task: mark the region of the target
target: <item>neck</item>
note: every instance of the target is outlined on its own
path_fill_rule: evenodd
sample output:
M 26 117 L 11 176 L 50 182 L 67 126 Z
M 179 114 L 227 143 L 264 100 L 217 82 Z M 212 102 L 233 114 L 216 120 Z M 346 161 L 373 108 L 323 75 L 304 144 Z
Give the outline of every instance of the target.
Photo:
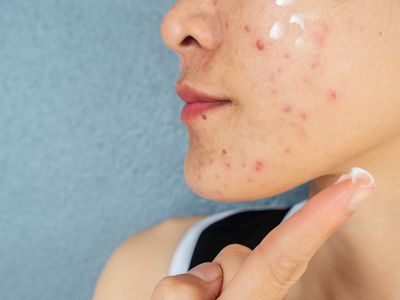
M 292 289 L 297 293 L 296 299 L 362 299 L 366 300 L 379 299 L 400 299 L 400 256 L 400 241 L 398 237 L 400 229 L 400 161 L 400 137 L 347 162 L 341 166 L 332 174 L 318 178 L 310 183 L 309 199 L 314 195 L 336 181 L 338 177 L 355 165 L 366 169 L 371 172 L 375 179 L 377 187 L 374 193 L 363 203 L 358 207 L 355 213 L 318 251 L 311 260 L 308 269 Z

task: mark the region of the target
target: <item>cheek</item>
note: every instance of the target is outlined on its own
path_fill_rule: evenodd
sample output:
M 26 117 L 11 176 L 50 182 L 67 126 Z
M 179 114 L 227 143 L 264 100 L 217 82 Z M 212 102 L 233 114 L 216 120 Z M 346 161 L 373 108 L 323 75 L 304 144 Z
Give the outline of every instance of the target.
M 253 75 L 257 77 L 253 80 L 262 88 L 264 101 L 277 103 L 280 111 L 285 116 L 297 116 L 301 122 L 306 122 L 311 115 L 310 109 L 322 105 L 334 105 L 343 99 L 343 94 L 338 87 L 339 83 L 329 78 L 330 71 L 326 63 L 327 58 L 326 51 L 331 45 L 331 27 L 325 22 L 318 22 L 308 23 L 306 28 L 305 24 L 298 25 L 299 20 L 292 29 L 288 25 L 283 36 L 277 40 L 273 39 L 262 30 L 254 24 L 248 23 L 244 24 L 242 30 L 247 42 L 247 54 L 258 57 L 251 69 L 256 70 Z M 302 27 L 308 29 L 299 31 L 297 27 Z M 300 38 L 303 43 L 298 43 Z

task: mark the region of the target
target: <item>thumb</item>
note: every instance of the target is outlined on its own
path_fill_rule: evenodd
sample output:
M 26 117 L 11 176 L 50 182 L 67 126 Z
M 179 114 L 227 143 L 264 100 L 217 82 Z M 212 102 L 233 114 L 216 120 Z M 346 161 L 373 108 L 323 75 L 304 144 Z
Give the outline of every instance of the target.
M 166 276 L 158 283 L 152 295 L 152 300 L 182 299 L 199 300 L 215 300 L 220 295 L 221 291 L 223 278 L 222 275 L 222 269 L 218 263 L 212 262 L 207 262 L 199 265 L 190 270 L 186 273 L 173 276 Z
M 208 262 L 200 264 L 188 271 L 188 274 L 190 274 L 194 275 L 204 281 L 209 282 L 213 281 L 218 278 L 222 276 L 222 270 L 218 263 L 212 262 Z

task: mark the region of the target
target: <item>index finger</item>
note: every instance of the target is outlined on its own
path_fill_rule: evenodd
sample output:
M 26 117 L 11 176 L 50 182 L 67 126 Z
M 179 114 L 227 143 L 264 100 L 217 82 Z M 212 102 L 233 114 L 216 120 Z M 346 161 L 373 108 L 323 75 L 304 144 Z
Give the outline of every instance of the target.
M 352 168 L 352 175 L 361 175 L 358 179 L 353 176 L 349 179 L 330 186 L 312 197 L 304 206 L 289 218 L 271 231 L 251 253 L 226 289 L 218 299 L 224 300 L 233 299 L 241 300 L 250 299 L 254 300 L 261 299 L 282 299 L 292 284 L 297 281 L 306 269 L 309 261 L 314 254 L 327 239 L 353 214 L 348 208 L 349 200 L 360 193 L 370 193 L 375 186 L 372 176 L 361 168 Z M 347 179 L 351 175 L 346 175 L 343 179 Z

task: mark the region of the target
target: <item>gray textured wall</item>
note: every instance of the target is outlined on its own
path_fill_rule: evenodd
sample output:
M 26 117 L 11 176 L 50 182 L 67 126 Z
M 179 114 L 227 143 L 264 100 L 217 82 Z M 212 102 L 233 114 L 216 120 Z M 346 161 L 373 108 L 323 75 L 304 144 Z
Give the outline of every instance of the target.
M 90 299 L 98 275 L 111 253 L 120 242 L 137 231 L 171 216 L 205 214 L 238 207 L 280 202 L 284 204 L 295 203 L 306 196 L 306 185 L 277 197 L 252 203 L 222 204 L 201 199 L 189 190 L 183 179 L 183 161 L 187 145 L 186 129 L 179 119 L 181 102 L 174 93 L 174 84 L 179 72 L 177 56 L 163 45 L 159 32 L 162 16 L 174 1 L 102 0 L 35 0 L 1 0 L 0 5 L 0 288 L 0 299 Z

